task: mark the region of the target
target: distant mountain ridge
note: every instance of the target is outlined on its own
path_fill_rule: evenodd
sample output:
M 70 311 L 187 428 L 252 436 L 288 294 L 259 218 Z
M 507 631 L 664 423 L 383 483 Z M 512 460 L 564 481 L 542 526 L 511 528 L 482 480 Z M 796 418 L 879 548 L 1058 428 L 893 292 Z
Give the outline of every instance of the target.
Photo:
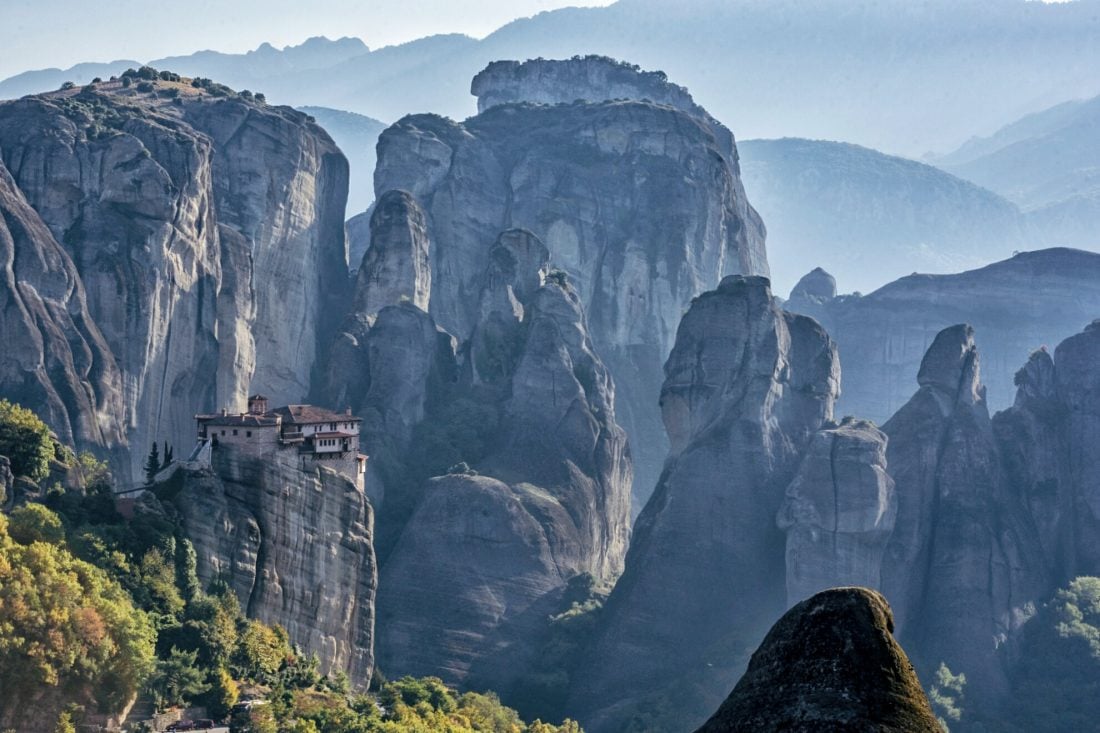
M 1072 100 L 1020 119 L 1000 129 L 989 137 L 972 139 L 952 153 L 934 162 L 942 168 L 996 192 L 1020 206 L 1027 216 L 1042 244 L 1096 249 L 1100 244 L 1100 148 L 1096 143 L 1100 132 L 1100 95 L 1086 100 Z
M 1030 241 L 1025 221 L 1017 207 L 997 194 L 923 163 L 889 155 L 857 145 L 828 141 L 788 138 L 777 140 L 741 140 L 738 145 L 746 191 L 768 227 L 768 243 L 773 284 L 784 293 L 805 270 L 805 263 L 819 264 L 835 276 L 844 291 L 870 291 L 894 279 L 916 272 L 944 273 L 973 268 L 1007 257 Z
M 691 89 L 698 102 L 743 137 L 795 136 L 855 140 L 875 148 L 914 156 L 958 146 L 978 131 L 993 130 L 1010 120 L 1068 99 L 1100 94 L 1100 82 L 1093 70 L 1100 65 L 1100 0 L 1048 3 L 1019 0 L 851 4 L 839 0 L 726 2 L 706 0 L 675 6 L 656 0 L 622 0 L 603 8 L 566 8 L 511 22 L 480 41 L 463 35 L 439 35 L 373 51 L 353 39 L 311 42 L 277 52 L 263 45 L 249 55 L 203 54 L 159 60 L 180 74 L 209 76 L 237 88 L 259 88 L 276 103 L 335 107 L 388 120 L 426 110 L 461 119 L 475 112 L 467 81 L 494 59 L 603 54 L 664 71 Z M 0 98 L 28 92 L 31 82 L 50 89 L 66 79 L 57 74 L 0 83 Z M 76 84 L 85 81 L 78 68 L 67 72 Z M 317 59 L 332 60 L 322 68 Z

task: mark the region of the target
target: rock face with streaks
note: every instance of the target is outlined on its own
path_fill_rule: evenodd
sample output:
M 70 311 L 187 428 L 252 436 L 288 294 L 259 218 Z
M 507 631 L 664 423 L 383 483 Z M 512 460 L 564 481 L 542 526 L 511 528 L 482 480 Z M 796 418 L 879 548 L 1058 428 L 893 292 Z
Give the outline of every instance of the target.
M 346 671 L 356 686 L 367 687 L 374 667 L 374 605 L 377 575 L 373 546 L 373 512 L 365 494 L 344 476 L 324 467 L 304 470 L 295 451 L 279 451 L 274 459 L 264 460 L 224 446 L 214 447 L 209 467 L 198 463 L 181 463 L 158 486 L 162 496 L 169 495 L 196 550 L 198 575 L 204 586 L 215 578 L 225 579 L 237 594 L 243 610 L 251 617 L 285 627 L 292 642 L 320 656 L 323 672 Z
M 4 343 L 0 355 L 0 394 L 11 397 L 46 420 L 67 445 L 96 446 L 116 454 L 125 442 L 121 375 L 113 356 L 90 313 L 82 282 L 68 253 L 63 249 L 17 187 L 4 165 L 0 162 L 0 327 Z
M 393 190 L 385 193 L 375 204 L 370 221 L 371 243 L 359 268 L 355 288 L 354 309 L 356 313 L 375 314 L 387 305 L 395 305 L 406 300 L 422 310 L 428 311 L 431 288 L 430 245 L 425 214 L 414 198 L 406 192 Z
M 732 733 L 781 730 L 796 733 L 815 733 L 821 731 L 878 731 L 882 733 L 937 733 L 942 730 L 908 658 L 893 636 L 894 626 L 890 607 L 883 596 L 867 588 L 849 587 L 826 590 L 796 605 L 774 625 L 752 657 L 747 670 L 725 702 L 696 733 Z
M 883 423 L 910 399 L 913 381 L 926 351 L 941 330 L 956 323 L 971 323 L 982 355 L 982 370 L 991 410 L 1010 407 L 1016 391 L 1012 377 L 1033 350 L 1046 344 L 1051 347 L 1074 334 L 1100 314 L 1100 253 L 1058 248 L 1023 253 L 979 269 L 948 275 L 911 274 L 864 296 L 846 295 L 828 299 L 807 300 L 803 284 L 795 288 L 785 308 L 817 318 L 837 342 L 844 368 L 844 392 L 837 410 Z
M 887 458 L 899 501 L 896 525 L 888 545 L 882 568 L 883 591 L 896 609 L 899 637 L 921 662 L 933 668 L 940 662 L 968 677 L 968 695 L 978 706 L 993 706 L 1008 692 L 1007 679 L 997 649 L 1024 620 L 1050 583 L 1039 539 L 1025 505 L 1007 487 L 986 404 L 973 328 L 961 324 L 940 331 L 921 364 L 916 395 L 882 427 L 889 440 Z
M 994 417 L 994 428 L 1011 488 L 1029 508 L 1041 540 L 1044 557 L 1060 585 L 1080 575 L 1100 574 L 1100 511 L 1096 488 L 1099 472 L 1095 446 L 1100 424 L 1100 406 L 1095 395 L 1100 391 L 1100 321 L 1094 321 L 1081 332 L 1060 343 L 1052 356 L 1044 349 L 1037 350 L 1016 376 L 1018 390 L 1015 405 Z
M 546 248 L 528 232 L 502 234 L 482 284 L 482 317 L 463 351 L 467 360 L 455 383 L 430 396 L 426 426 L 448 415 L 460 419 L 453 409 L 474 410 L 496 424 L 480 453 L 470 454 L 471 461 L 425 482 L 383 567 L 379 612 L 379 658 L 390 674 L 438 674 L 450 683 L 491 688 L 507 696 L 520 677 L 538 663 L 535 657 L 549 630 L 548 617 L 561 609 L 568 582 L 585 573 L 606 584 L 620 574 L 629 537 L 631 469 L 625 434 L 615 421 L 614 387 L 589 338 L 579 296 L 562 278 L 543 281 Z M 399 503 L 387 497 L 386 509 Z
M 401 189 L 410 192 L 426 211 L 433 246 L 431 314 L 441 327 L 457 335 L 469 333 L 479 318 L 479 295 L 492 244 L 503 230 L 527 229 L 546 244 L 553 266 L 567 272 L 584 304 L 594 344 L 614 376 L 620 394 L 619 414 L 637 449 L 639 483 L 647 492 L 657 477 L 666 446 L 652 398 L 661 384 L 660 366 L 672 346 L 677 325 L 690 298 L 715 285 L 724 274 L 767 275 L 763 225 L 747 201 L 741 182 L 732 135 L 660 74 L 647 74 L 605 59 L 493 64 L 473 82 L 481 101 L 481 113 L 460 124 L 434 115 L 409 115 L 388 128 L 379 139 L 375 191 Z
M 1063 454 L 1068 457 L 1067 466 L 1073 488 L 1073 535 L 1074 559 L 1066 574 L 1100 574 L 1100 459 L 1096 447 L 1100 438 L 1100 326 L 1100 320 L 1094 320 L 1082 332 L 1063 341 L 1055 350 L 1056 383 L 1064 417 L 1066 444 Z
M 780 311 L 764 278 L 730 276 L 715 289 L 696 298 L 681 324 L 668 363 L 660 402 L 672 449 L 658 486 L 637 521 L 625 571 L 606 605 L 599 634 L 573 687 L 572 705 L 589 731 L 614 731 L 665 695 L 681 723 L 701 722 L 716 707 L 743 669 L 745 655 L 786 607 L 785 539 L 775 520 L 788 486 L 795 477 L 799 458 L 831 418 L 840 377 L 835 345 L 813 320 Z
M 121 397 L 98 400 L 86 415 L 112 414 L 122 424 L 134 458 L 122 473 L 139 474 L 143 447 L 158 438 L 188 447 L 193 440 L 192 415 L 222 406 L 237 406 L 251 387 L 278 402 L 298 401 L 308 393 L 318 350 L 329 343 L 333 313 L 342 313 L 347 284 L 343 221 L 348 163 L 327 135 L 299 112 L 261 105 L 232 95 L 217 97 L 186 84 L 157 81 L 146 92 L 114 81 L 0 104 L 0 154 L 15 186 L 71 260 L 87 298 L 87 309 L 121 372 L 114 385 Z M 107 436 L 94 435 L 55 407 L 44 414 L 61 435 L 72 433 L 82 447 L 109 447 L 119 429 L 103 420 Z M 83 378 L 79 364 L 71 375 L 59 367 L 51 378 L 54 385 Z
M 362 441 L 376 451 L 379 459 L 373 467 L 368 464 L 367 491 L 375 505 L 384 509 L 387 477 L 386 462 L 408 452 L 415 427 L 425 419 L 431 395 L 439 392 L 441 385 L 453 382 L 457 371 L 455 338 L 437 327 L 429 315 L 409 302 L 383 308 L 365 338 L 368 388 L 363 398 L 360 413 L 364 417 Z M 389 546 L 389 534 L 400 532 L 400 526 L 384 526 L 382 532 Z
M 882 558 L 897 516 L 897 500 L 893 480 L 886 471 L 886 436 L 870 422 L 847 418 L 838 426 L 825 428 L 815 434 L 803 457 L 797 474 L 786 490 L 786 497 L 778 516 L 779 527 L 786 530 L 786 575 L 788 604 L 792 606 L 818 592 L 839 585 L 855 585 L 881 589 L 880 571 Z
M 507 60 L 492 62 L 471 81 L 471 92 L 478 100 L 478 113 L 503 104 L 526 103 L 548 105 L 571 104 L 579 100 L 594 102 L 626 99 L 641 100 L 681 110 L 705 122 L 731 162 L 736 165 L 737 155 L 732 133 L 694 101 L 687 89 L 668 81 L 666 73 L 659 71 L 642 71 L 638 66 L 601 56 L 589 55 L 565 60 L 535 59 L 522 62 Z

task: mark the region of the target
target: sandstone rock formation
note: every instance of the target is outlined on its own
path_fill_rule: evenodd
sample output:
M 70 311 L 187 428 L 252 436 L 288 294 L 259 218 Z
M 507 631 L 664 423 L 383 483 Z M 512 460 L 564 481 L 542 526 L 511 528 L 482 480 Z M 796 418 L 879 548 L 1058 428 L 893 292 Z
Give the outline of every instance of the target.
M 1067 580 L 1075 575 L 1076 556 L 1074 523 L 1076 515 L 1073 485 L 1069 468 L 1068 439 L 1065 407 L 1058 394 L 1054 361 L 1047 349 L 1037 349 L 1016 375 L 1017 397 L 1012 407 L 995 415 L 993 419 L 994 434 L 1000 450 L 1005 479 L 1009 484 L 1011 493 L 1024 503 L 1035 525 L 1043 553 L 1043 558 L 1053 577 Z
M 825 428 L 818 432 L 807 447 L 796 476 L 786 490 L 786 497 L 778 517 L 779 526 L 786 531 L 786 567 L 787 601 L 792 606 L 817 592 L 840 585 L 855 584 L 876 589 L 881 588 L 880 570 L 882 558 L 897 516 L 897 500 L 893 480 L 886 472 L 886 436 L 869 422 L 847 418 L 838 426 Z
M 373 210 L 369 207 L 367 210 L 348 219 L 345 224 L 348 247 L 348 264 L 351 271 L 357 271 L 370 244 L 370 221 Z M 353 162 L 349 158 L 349 163 Z
M 347 186 L 347 162 L 326 134 L 298 112 L 263 106 L 234 96 L 214 97 L 186 84 L 158 81 L 150 92 L 112 82 L 89 89 L 58 92 L 0 104 L 0 155 L 16 186 L 73 262 L 87 298 L 87 310 L 118 364 L 120 399 L 95 405 L 84 415 L 110 414 L 125 427 L 137 475 L 144 446 L 158 438 L 186 447 L 193 442 L 193 414 L 240 402 L 250 387 L 277 402 L 296 401 L 307 395 L 318 350 L 330 342 L 333 313 L 342 312 L 347 283 L 342 210 Z M 72 429 L 55 406 L 44 415 L 62 435 Z M 110 445 L 112 439 L 72 432 L 84 447 Z M 71 374 L 59 363 L 52 382 L 79 381 L 82 365 Z
M 387 305 L 395 305 L 406 300 L 422 310 L 428 311 L 431 288 L 430 247 L 426 216 L 414 198 L 405 191 L 388 191 L 380 197 L 373 209 L 370 221 L 371 244 L 358 271 L 355 289 L 354 311 L 358 313 L 375 314 Z
M 802 455 L 815 433 L 830 419 L 839 384 L 839 367 L 834 344 L 813 320 L 785 313 L 776 306 L 764 277 L 725 277 L 718 289 L 697 297 L 682 322 L 668 363 L 660 401 L 672 449 L 660 481 L 637 522 L 623 575 L 613 591 L 602 618 L 600 633 L 573 688 L 572 705 L 589 731 L 614 731 L 665 695 L 679 725 L 702 721 L 718 704 L 742 670 L 746 655 L 786 606 L 784 535 L 775 520 Z M 657 730 L 673 724 L 665 720 L 649 722 Z
M 891 609 L 882 595 L 869 589 L 847 587 L 824 591 L 796 605 L 774 625 L 752 657 L 747 670 L 725 702 L 696 733 L 722 733 L 788 730 L 792 733 L 820 733 L 850 731 L 878 731 L 882 733 L 937 733 L 942 730 L 906 654 L 894 639 Z
M 605 59 L 493 64 L 474 82 L 475 93 L 485 96 L 484 111 L 460 124 L 434 115 L 412 115 L 399 120 L 379 137 L 375 191 L 401 189 L 410 192 L 427 212 L 433 245 L 431 313 L 440 326 L 457 335 L 469 333 L 478 319 L 479 292 L 491 245 L 502 230 L 528 229 L 545 243 L 555 266 L 567 272 L 584 302 L 595 346 L 614 375 L 620 398 L 618 414 L 637 448 L 639 484 L 647 491 L 656 479 L 666 447 L 652 399 L 660 384 L 660 366 L 672 345 L 679 318 L 692 297 L 713 286 L 724 274 L 767 274 L 763 225 L 747 201 L 740 181 L 732 136 L 661 74 L 645 74 Z M 550 105 L 530 103 L 564 99 L 569 103 Z M 611 95 L 628 95 L 626 100 L 605 101 Z
M 373 511 L 363 492 L 342 475 L 322 466 L 308 472 L 300 466 L 296 453 L 279 452 L 269 461 L 226 448 L 214 448 L 209 467 L 198 463 L 180 463 L 157 487 L 162 496 L 169 496 L 182 518 L 184 529 L 196 548 L 198 576 L 204 586 L 217 577 L 227 581 L 236 593 L 247 616 L 285 627 L 292 642 L 319 655 L 324 672 L 347 671 L 355 686 L 367 687 L 374 667 L 374 602 L 378 576 L 373 549 Z
M 963 324 L 942 330 L 928 350 L 918 374 L 919 391 L 882 427 L 889 439 L 887 459 L 899 501 L 897 521 L 882 564 L 882 589 L 897 611 L 899 637 L 930 669 L 941 662 L 968 678 L 967 694 L 976 706 L 994 706 L 1007 692 L 1007 679 L 997 649 L 1022 622 L 1050 582 L 1045 570 L 1039 538 L 1025 506 L 1007 489 L 985 401 L 973 329 Z
M 457 382 L 431 394 L 427 425 L 465 419 L 453 409 L 474 410 L 496 425 L 481 447 L 466 445 L 471 460 L 420 486 L 405 486 L 417 498 L 384 565 L 379 600 L 379 659 L 390 674 L 440 675 L 450 683 L 492 688 L 507 696 L 519 678 L 538 664 L 535 656 L 548 631 L 550 615 L 560 611 L 568 581 L 584 573 L 609 584 L 621 571 L 629 535 L 631 469 L 625 434 L 615 421 L 613 385 L 589 338 L 578 294 L 562 279 L 540 284 L 545 267 L 545 247 L 529 233 L 513 232 L 501 236 L 482 285 L 483 318 L 467 345 L 474 347 Z M 399 500 L 386 497 L 385 521 L 400 520 L 389 511 Z
M 379 458 L 372 467 L 368 464 L 367 492 L 379 508 L 385 508 L 387 461 L 397 460 L 408 451 L 415 427 L 425 419 L 430 397 L 439 392 L 439 384 L 452 382 L 456 377 L 455 338 L 437 328 L 430 316 L 409 302 L 382 309 L 365 339 L 368 369 L 365 376 L 368 389 L 358 410 L 364 419 L 363 440 Z M 394 526 L 381 529 L 387 540 L 390 532 L 397 533 L 402 528 Z
M 560 596 L 572 569 L 557 563 L 551 543 L 556 539 L 548 529 L 560 520 L 564 529 L 570 524 L 559 503 L 534 484 L 509 485 L 489 476 L 456 474 L 431 478 L 419 506 L 383 568 L 378 605 L 378 659 L 387 674 L 434 675 L 464 687 L 479 688 L 488 685 L 506 695 L 514 680 L 537 663 L 533 656 L 546 629 L 548 615 L 560 611 Z
M 736 149 L 732 133 L 694 101 L 687 89 L 670 82 L 663 71 L 642 71 L 638 66 L 603 56 L 589 55 L 565 60 L 534 59 L 521 62 L 512 60 L 494 61 L 474 77 L 471 84 L 471 94 L 477 97 L 479 113 L 501 104 L 527 103 L 548 105 L 571 104 L 579 100 L 594 102 L 625 99 L 646 101 L 684 111 L 706 123 L 738 173 Z
M 818 266 L 802 277 L 792 290 L 785 307 L 800 313 L 800 309 L 813 308 L 829 302 L 837 296 L 836 280 L 833 276 Z
M 1016 376 L 1018 391 L 1014 406 L 994 417 L 994 427 L 1012 490 L 1027 504 L 1034 519 L 1048 565 L 1058 584 L 1064 584 L 1076 576 L 1100 574 L 1100 518 L 1096 490 L 1098 469 L 1095 446 L 1100 412 L 1096 398 L 1100 375 L 1100 321 L 1094 321 L 1082 331 L 1060 343 L 1052 356 L 1045 350 L 1037 350 Z
M 1012 258 L 979 269 L 952 275 L 913 275 L 899 279 L 866 296 L 841 296 L 820 304 L 811 304 L 793 294 L 786 308 L 817 318 L 837 342 L 844 368 L 844 392 L 837 409 L 843 414 L 858 415 L 882 424 L 907 401 L 923 355 L 939 331 L 958 322 L 971 323 L 982 355 L 982 371 L 992 410 L 1011 406 L 1015 392 L 1013 376 L 1034 348 L 1054 345 L 1074 334 L 1100 313 L 1100 254 L 1068 249 L 1050 249 L 1018 254 Z
M 125 443 L 126 427 L 123 417 L 122 377 L 113 356 L 89 311 L 84 289 L 73 262 L 20 192 L 6 168 L 0 163 L 0 305 L 0 329 L 4 343 L 0 353 L 0 391 L 44 418 L 67 445 L 95 446 L 114 452 Z
M 1100 321 L 1094 320 L 1084 331 L 1063 341 L 1055 350 L 1056 379 L 1057 389 L 1065 414 L 1067 468 L 1073 482 L 1073 523 L 1075 555 L 1073 565 L 1065 569 L 1074 574 L 1100 574 L 1100 454 L 1097 450 L 1097 439 L 1100 434 L 1100 338 Z

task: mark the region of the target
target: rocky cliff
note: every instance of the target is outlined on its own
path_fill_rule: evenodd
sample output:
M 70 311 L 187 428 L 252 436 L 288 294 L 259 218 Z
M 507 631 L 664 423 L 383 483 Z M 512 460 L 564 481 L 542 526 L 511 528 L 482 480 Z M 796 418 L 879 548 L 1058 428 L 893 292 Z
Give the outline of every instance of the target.
M 407 301 L 423 311 L 428 311 L 431 290 L 430 245 L 427 228 L 427 218 L 415 199 L 408 192 L 394 190 L 384 193 L 374 206 L 370 221 L 371 241 L 374 245 L 367 250 L 358 269 L 353 309 L 355 313 L 375 314 L 385 306 Z
M 730 276 L 715 289 L 696 298 L 681 324 L 667 365 L 660 403 L 672 448 L 661 479 L 637 521 L 624 572 L 606 606 L 598 637 L 573 688 L 573 705 L 588 730 L 617 731 L 630 720 L 663 705 L 674 717 L 647 721 L 654 730 L 701 722 L 716 707 L 743 669 L 747 654 L 786 607 L 784 535 L 775 522 L 787 487 L 795 477 L 799 459 L 819 429 L 828 424 L 839 385 L 839 365 L 834 344 L 812 319 L 785 313 L 776 306 L 765 278 Z
M 495 689 L 508 699 L 521 678 L 540 665 L 537 655 L 550 630 L 550 616 L 568 608 L 566 589 L 581 576 L 609 585 L 621 571 L 629 535 L 631 466 L 625 433 L 616 421 L 614 385 L 592 342 L 581 299 L 563 272 L 551 272 L 549 248 L 529 230 L 498 231 L 485 247 L 484 268 L 472 284 L 471 323 L 462 330 L 446 331 L 429 312 L 440 297 L 456 304 L 455 293 L 465 287 L 458 277 L 441 277 L 435 231 L 425 231 L 423 210 L 409 193 L 391 191 L 383 195 L 372 213 L 370 246 L 359 271 L 353 308 L 329 354 L 322 397 L 347 399 L 363 418 L 362 436 L 371 453 L 366 489 L 379 511 L 377 542 L 381 568 L 378 653 L 386 674 L 437 674 L 452 684 Z
M 149 81 L 125 87 L 117 81 L 0 104 L 0 155 L 17 188 L 73 262 L 87 298 L 87 310 L 118 365 L 120 400 L 94 405 L 87 415 L 112 412 L 133 447 L 131 469 L 139 471 L 144 447 L 157 438 L 188 447 L 193 441 L 192 415 L 224 405 L 237 406 L 250 386 L 278 402 L 297 401 L 307 394 L 319 348 L 328 344 L 333 313 L 341 311 L 347 282 L 343 222 L 348 165 L 328 136 L 299 113 L 256 103 L 223 90 L 167 81 Z M 46 413 L 60 434 L 71 432 L 89 448 L 111 442 L 60 422 L 65 416 L 54 409 Z M 79 366 L 72 375 L 58 367 L 51 378 L 55 390 L 79 377 Z
M 0 276 L 4 285 L 0 290 L 0 326 L 5 344 L 0 356 L 0 391 L 41 415 L 67 444 L 94 445 L 116 454 L 126 441 L 126 428 L 123 416 L 122 379 L 115 359 L 90 314 L 84 289 L 72 260 L 19 191 L 6 168 L 0 162 Z
M 494 61 L 474 77 L 471 84 L 471 92 L 477 99 L 479 114 L 497 105 L 521 103 L 552 105 L 573 103 L 579 100 L 594 102 L 609 100 L 641 100 L 681 110 L 704 122 L 715 137 L 735 171 L 739 172 L 737 152 L 732 133 L 694 100 L 686 88 L 670 82 L 663 71 L 642 71 L 639 66 L 602 56 L 589 55 L 565 60 L 532 59 L 522 62 L 512 60 Z
M 357 686 L 367 687 L 374 667 L 374 630 L 377 571 L 373 549 L 373 511 L 364 493 L 345 477 L 323 466 L 304 470 L 295 450 L 277 452 L 274 457 L 264 458 L 226 447 L 214 447 L 210 463 L 179 463 L 157 486 L 158 495 L 170 500 L 182 518 L 184 529 L 196 548 L 198 574 L 204 587 L 215 578 L 225 580 L 235 591 L 247 616 L 285 627 L 292 642 L 320 656 L 323 672 L 345 670 Z
M 898 500 L 893 479 L 887 474 L 886 455 L 887 437 L 870 422 L 847 418 L 840 426 L 824 428 L 816 433 L 806 449 L 795 478 L 788 487 L 778 517 L 779 528 L 786 530 L 786 576 L 788 605 L 793 605 L 820 591 L 840 585 L 853 584 L 878 589 L 882 587 L 880 571 L 883 556 L 898 514 Z
M 1021 253 L 986 267 L 952 275 L 910 275 L 863 296 L 844 296 L 812 302 L 801 295 L 802 288 L 796 288 L 785 308 L 810 315 L 822 323 L 837 343 L 844 366 L 844 390 L 837 409 L 843 414 L 857 415 L 882 423 L 908 401 L 922 358 L 940 330 L 957 323 L 971 323 L 982 355 L 982 373 L 991 409 L 1002 409 L 1012 405 L 1015 389 L 1012 376 L 1035 348 L 1054 345 L 1074 334 L 1100 314 L 1100 254 L 1068 249 L 1052 249 Z
M 1016 376 L 1018 391 L 1014 406 L 994 417 L 994 427 L 1012 490 L 1027 504 L 1036 523 L 1047 562 L 1059 584 L 1081 575 L 1100 575 L 1100 512 L 1096 495 L 1098 465 L 1094 447 L 1100 412 L 1096 397 L 1100 374 L 1100 322 L 1094 320 L 1084 331 L 1061 342 L 1052 355 L 1046 350 L 1037 350 Z
M 495 267 L 482 292 L 485 316 L 466 345 L 464 370 L 453 385 L 429 397 L 427 418 L 417 430 L 419 437 L 464 461 L 425 483 L 404 484 L 415 501 L 387 495 L 382 518 L 395 523 L 408 516 L 381 570 L 379 658 L 390 674 L 436 674 L 453 683 L 497 689 L 507 698 L 521 678 L 539 665 L 537 654 L 549 631 L 549 616 L 569 608 L 563 597 L 571 580 L 583 574 L 609 584 L 621 571 L 629 537 L 631 469 L 625 434 L 615 421 L 614 390 L 608 372 L 594 352 L 577 293 L 565 282 L 550 281 L 526 293 L 523 286 L 538 269 L 506 284 Z M 530 236 L 505 237 L 501 248 L 517 256 Z M 502 312 L 491 307 L 503 290 L 513 297 L 518 310 Z M 455 434 L 445 426 L 470 424 Z M 411 455 L 421 455 L 424 445 L 413 445 Z M 469 431 L 479 438 L 473 443 L 463 436 Z M 406 483 L 417 472 L 406 471 Z
M 779 731 L 814 733 L 825 731 L 878 731 L 882 733 L 937 733 L 942 730 L 908 658 L 893 636 L 894 626 L 890 607 L 881 595 L 865 588 L 838 588 L 820 593 L 796 605 L 774 625 L 752 657 L 746 673 L 716 713 L 696 733 Z
M 985 400 L 973 329 L 959 324 L 939 333 L 920 366 L 917 394 L 882 427 L 889 439 L 887 459 L 899 500 L 897 521 L 882 564 L 883 589 L 897 611 L 899 637 L 930 669 L 942 662 L 968 677 L 967 693 L 976 706 L 991 709 L 1009 692 L 999 648 L 1027 618 L 1050 584 L 1035 526 L 1024 504 L 1007 487 Z
M 475 92 L 485 96 L 484 111 L 460 124 L 431 114 L 404 117 L 384 132 L 379 140 L 375 190 L 403 189 L 413 194 L 428 215 L 434 276 L 430 312 L 440 326 L 455 334 L 469 333 L 478 318 L 478 296 L 490 246 L 501 231 L 518 227 L 531 231 L 545 243 L 555 266 L 567 272 L 584 304 L 595 345 L 615 377 L 620 399 L 619 414 L 637 449 L 639 486 L 653 486 L 665 446 L 652 400 L 660 385 L 660 365 L 671 348 L 679 319 L 692 296 L 714 286 L 724 274 L 767 274 L 763 225 L 743 194 L 732 137 L 716 138 L 720 127 L 680 89 L 652 75 L 602 59 L 492 65 L 474 83 Z M 643 101 L 653 88 L 663 89 L 657 101 Z M 608 94 L 628 94 L 626 100 L 606 101 Z M 566 104 L 531 104 L 552 99 Z

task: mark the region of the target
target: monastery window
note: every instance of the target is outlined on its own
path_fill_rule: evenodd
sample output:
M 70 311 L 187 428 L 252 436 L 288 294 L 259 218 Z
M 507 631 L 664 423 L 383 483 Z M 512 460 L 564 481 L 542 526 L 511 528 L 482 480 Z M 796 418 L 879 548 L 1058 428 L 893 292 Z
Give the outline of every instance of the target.
M 223 435 L 223 437 L 226 433 L 225 429 L 221 430 L 221 435 Z
M 234 428 L 232 432 L 234 436 L 238 435 L 238 430 Z
M 252 431 L 250 430 L 248 431 L 246 431 L 246 437 L 252 437 Z

